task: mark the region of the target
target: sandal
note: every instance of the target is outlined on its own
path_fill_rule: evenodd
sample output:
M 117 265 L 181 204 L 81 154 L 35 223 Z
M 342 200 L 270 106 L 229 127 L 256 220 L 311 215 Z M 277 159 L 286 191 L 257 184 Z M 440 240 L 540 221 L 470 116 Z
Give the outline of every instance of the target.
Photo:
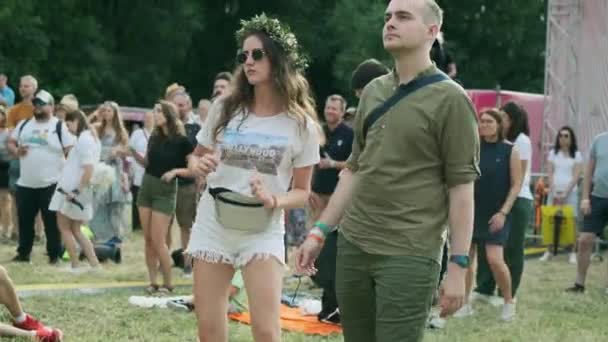
M 156 294 L 160 296 L 165 296 L 173 294 L 174 288 L 173 286 L 166 286 L 162 285 L 164 286 L 158 288 Z
M 145 290 L 145 292 L 149 295 L 153 295 L 159 292 L 159 285 L 155 284 L 150 284 Z

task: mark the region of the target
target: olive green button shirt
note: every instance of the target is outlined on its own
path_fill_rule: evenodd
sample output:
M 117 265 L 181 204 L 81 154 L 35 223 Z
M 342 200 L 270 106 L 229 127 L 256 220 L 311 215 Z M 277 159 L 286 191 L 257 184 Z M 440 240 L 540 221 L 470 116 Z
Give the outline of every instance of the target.
M 445 240 L 448 212 L 448 189 L 457 185 L 472 182 L 478 177 L 479 141 L 476 113 L 465 91 L 456 83 L 450 80 L 438 82 L 418 90 L 396 104 L 370 127 L 366 138 L 362 136 L 364 119 L 377 107 L 395 93 L 399 84 L 397 74 L 391 73 L 374 80 L 363 91 L 354 125 L 355 134 L 352 153 L 347 163 L 348 168 L 355 173 L 355 183 L 351 201 L 346 209 L 340 228 L 344 237 L 367 253 L 383 255 L 406 255 L 426 257 L 439 261 L 443 244 Z M 441 72 L 433 65 L 421 73 L 417 77 Z

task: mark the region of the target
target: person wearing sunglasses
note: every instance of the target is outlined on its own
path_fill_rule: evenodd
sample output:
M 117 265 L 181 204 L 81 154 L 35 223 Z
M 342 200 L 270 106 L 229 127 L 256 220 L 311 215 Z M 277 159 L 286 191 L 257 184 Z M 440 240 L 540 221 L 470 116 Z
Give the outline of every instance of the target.
M 211 107 L 206 125 L 197 135 L 198 145 L 189 159 L 189 168 L 194 174 L 205 179 L 208 186 L 200 199 L 187 253 L 194 258 L 194 300 L 198 321 L 198 332 L 200 341 L 227 341 L 227 320 L 226 316 L 230 283 L 236 269 L 240 269 L 244 279 L 252 321 L 253 337 L 255 341 L 276 342 L 281 340 L 280 319 L 280 302 L 285 261 L 284 230 L 284 209 L 303 207 L 308 203 L 313 167 L 320 160 L 319 151 L 321 132 L 309 86 L 302 73 L 307 61 L 302 57 L 295 36 L 276 19 L 261 15 L 244 22 L 237 34 L 238 44 L 241 48 L 237 57 L 234 85 L 227 96 L 219 98 Z M 238 215 L 244 211 L 250 212 L 250 216 Z
M 547 161 L 548 183 L 550 190 L 548 197 L 548 205 L 569 205 L 574 209 L 575 223 L 578 211 L 578 183 L 582 175 L 583 163 L 582 155 L 578 149 L 576 137 L 572 128 L 568 126 L 564 126 L 558 132 L 556 138 L 554 147 L 550 150 Z M 548 249 L 540 259 L 542 261 L 548 261 L 557 251 Z M 576 254 L 574 250 L 570 253 L 569 262 L 576 265 Z

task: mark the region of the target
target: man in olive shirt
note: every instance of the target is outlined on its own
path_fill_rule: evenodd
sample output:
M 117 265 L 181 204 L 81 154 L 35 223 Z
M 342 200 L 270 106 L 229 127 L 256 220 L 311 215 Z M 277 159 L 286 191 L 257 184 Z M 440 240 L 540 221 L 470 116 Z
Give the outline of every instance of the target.
M 473 224 L 473 184 L 478 175 L 479 142 L 475 112 L 464 90 L 450 79 L 423 87 L 398 102 L 371 126 L 365 137 L 363 132 L 364 122 L 373 110 L 382 104 L 401 87 L 413 80 L 440 72 L 430 61 L 430 49 L 441 27 L 442 11 L 434 0 L 392 0 L 386 9 L 383 36 L 384 48 L 394 56 L 396 68 L 394 72 L 374 80 L 363 91 L 355 123 L 355 136 L 352 155 L 327 208 L 296 255 L 296 268 L 303 273 L 313 273 L 312 260 L 318 255 L 326 230 L 338 223 L 343 213 L 338 242 L 336 286 L 345 342 L 421 341 L 438 277 L 440 259 L 449 221 L 451 253 L 447 276 L 444 281 L 440 303 L 444 317 L 454 312 L 463 304 L 465 278 Z

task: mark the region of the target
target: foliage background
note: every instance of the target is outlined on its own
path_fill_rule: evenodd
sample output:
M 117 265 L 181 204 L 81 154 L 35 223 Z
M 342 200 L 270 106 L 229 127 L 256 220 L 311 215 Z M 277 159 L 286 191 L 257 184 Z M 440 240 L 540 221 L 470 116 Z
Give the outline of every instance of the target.
M 75 93 L 83 104 L 113 99 L 123 105 L 148 106 L 160 96 L 168 84 L 175 82 L 186 85 L 194 98 L 208 97 L 214 75 L 220 71 L 233 69 L 236 48 L 234 34 L 241 18 L 248 18 L 263 11 L 288 22 L 313 60 L 308 76 L 318 100 L 332 93 L 342 93 L 352 100 L 349 82 L 352 71 L 362 60 L 373 57 L 390 64 L 390 57 L 383 51 L 380 37 L 386 0 L 174 0 L 60 0 L 50 1 L 22 0 L 4 0 L 0 10 L 0 72 L 8 73 L 10 86 L 17 88 L 19 76 L 30 73 L 37 77 L 41 86 L 58 96 L 71 92 Z M 450 50 L 458 64 L 459 78 L 467 88 L 494 88 L 498 85 L 505 89 L 535 92 L 542 92 L 544 75 L 545 25 L 546 0 L 461 0 L 457 1 L 441 0 L 440 4 L 445 10 L 444 30 Z

